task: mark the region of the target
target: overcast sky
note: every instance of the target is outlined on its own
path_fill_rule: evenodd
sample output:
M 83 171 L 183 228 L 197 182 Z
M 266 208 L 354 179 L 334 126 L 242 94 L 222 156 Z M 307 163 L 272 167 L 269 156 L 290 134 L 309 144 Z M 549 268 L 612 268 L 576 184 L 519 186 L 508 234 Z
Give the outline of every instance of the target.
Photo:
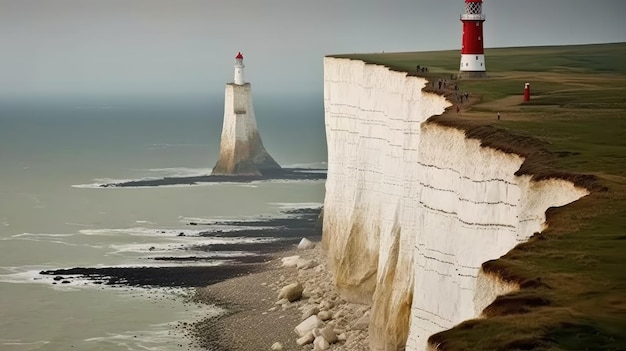
M 325 54 L 362 52 L 419 51 L 460 48 L 461 30 L 459 16 L 463 11 L 463 0 L 104 0 L 0 0 L 0 97 L 23 96 L 108 96 L 112 95 L 181 96 L 221 95 L 226 82 L 232 81 L 234 57 L 241 50 L 245 57 L 245 79 L 252 82 L 256 94 L 322 92 L 322 59 Z M 615 42 L 626 42 L 626 0 L 485 0 L 483 11 L 487 17 L 485 25 L 485 45 L 489 47 Z

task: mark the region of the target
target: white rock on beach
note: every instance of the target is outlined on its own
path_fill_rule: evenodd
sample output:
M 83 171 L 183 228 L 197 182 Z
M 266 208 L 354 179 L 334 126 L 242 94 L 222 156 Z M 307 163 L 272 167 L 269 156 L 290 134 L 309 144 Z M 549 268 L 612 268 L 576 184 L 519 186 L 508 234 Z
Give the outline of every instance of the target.
M 328 321 L 326 320 L 332 319 L 332 313 L 329 311 L 322 311 L 318 313 L 318 317 L 323 321 Z
M 314 267 L 318 265 L 317 264 L 314 260 L 306 259 L 298 259 L 296 263 L 296 267 L 299 269 L 309 269 Z
M 332 344 L 338 341 L 337 335 L 332 325 L 327 325 L 326 327 L 322 328 L 319 332 L 322 337 L 327 341 Z
M 285 257 L 281 259 L 282 265 L 282 266 L 287 267 L 296 267 L 297 263 L 300 258 L 300 256 L 296 255 L 295 256 L 291 256 Z
M 299 337 L 301 337 L 312 331 L 314 329 L 323 326 L 323 322 L 315 315 L 313 315 L 308 318 L 296 326 L 294 330 Z
M 276 342 L 271 346 L 271 350 L 283 350 L 283 346 L 280 342 Z
M 284 298 L 291 302 L 298 300 L 301 298 L 303 290 L 303 286 L 298 282 L 297 283 L 293 283 L 285 286 L 280 290 L 278 297 L 279 300 Z
M 314 350 L 317 351 L 326 350 L 330 348 L 330 345 L 326 339 L 322 336 L 317 336 L 319 337 L 316 337 L 313 343 L 314 345 Z
M 305 287 L 304 291 L 303 289 L 302 297 L 305 298 L 309 298 L 314 295 L 314 292 L 309 288 Z
M 315 246 L 315 244 L 306 238 L 302 238 L 302 239 L 298 245 L 297 248 L 300 250 L 304 250 L 313 249 Z
M 308 318 L 313 315 L 317 315 L 319 313 L 319 309 L 317 306 L 313 306 L 308 308 L 307 308 L 303 311 L 302 320 L 304 320 Z
M 321 300 L 319 308 L 321 309 L 319 310 L 327 310 L 332 309 L 335 305 L 335 303 L 331 301 L 325 300 Z
M 312 333 L 313 332 L 308 332 L 303 336 L 297 339 L 296 342 L 299 346 L 302 346 L 313 342 L 315 338 L 314 337 Z
M 370 319 L 370 313 L 368 310 L 364 315 L 357 320 L 352 326 L 351 330 L 363 330 L 367 328 L 368 328 Z

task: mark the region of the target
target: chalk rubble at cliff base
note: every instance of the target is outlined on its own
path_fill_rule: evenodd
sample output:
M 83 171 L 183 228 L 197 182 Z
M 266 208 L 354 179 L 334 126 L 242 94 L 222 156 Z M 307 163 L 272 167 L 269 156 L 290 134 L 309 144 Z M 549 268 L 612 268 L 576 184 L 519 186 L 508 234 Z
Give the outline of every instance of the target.
M 326 258 L 321 248 L 308 243 L 301 246 L 296 255 L 283 257 L 281 261 L 283 266 L 298 270 L 293 282 L 281 279 L 270 285 L 277 293 L 277 303 L 270 310 L 280 309 L 285 310 L 293 309 L 297 313 L 301 315 L 301 322 L 294 327 L 294 338 L 303 350 L 369 350 L 367 335 L 370 306 L 350 303 L 340 298 L 339 294 L 334 285 L 334 280 L 326 264 Z M 290 302 L 285 296 L 299 293 L 299 298 Z
M 267 262 L 264 268 L 257 272 L 237 277 L 197 290 L 194 300 L 202 303 L 217 304 L 229 312 L 224 315 L 205 320 L 190 326 L 200 346 L 207 349 L 216 350 L 227 349 L 237 351 L 260 350 L 313 350 L 316 343 L 321 350 L 328 343 L 328 350 L 369 350 L 367 337 L 369 306 L 349 303 L 339 297 L 333 283 L 333 278 L 326 264 L 327 260 L 319 244 L 307 243 L 306 249 L 293 250 L 279 253 L 277 257 Z M 288 285 L 291 292 L 300 290 L 300 297 L 292 302 L 278 294 Z M 297 327 L 312 316 L 309 322 L 313 327 L 300 334 L 296 331 Z M 304 324 L 299 329 L 306 329 Z

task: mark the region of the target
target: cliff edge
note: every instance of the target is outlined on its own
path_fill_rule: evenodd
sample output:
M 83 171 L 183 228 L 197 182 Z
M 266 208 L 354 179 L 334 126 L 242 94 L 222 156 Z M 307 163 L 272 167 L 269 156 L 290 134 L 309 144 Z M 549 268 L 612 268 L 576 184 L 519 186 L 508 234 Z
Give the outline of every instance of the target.
M 346 300 L 371 304 L 370 345 L 372 350 L 426 350 L 429 336 L 452 327 L 465 320 L 478 317 L 497 296 L 517 289 L 516 285 L 481 270 L 483 262 L 498 258 L 546 227 L 546 209 L 563 206 L 587 195 L 588 191 L 565 179 L 554 178 L 536 179 L 519 171 L 525 157 L 481 145 L 481 140 L 467 137 L 464 130 L 428 121 L 430 117 L 443 113 L 450 104 L 443 96 L 423 91 L 427 83 L 425 79 L 355 60 L 327 57 L 324 61 L 324 97 L 326 132 L 328 144 L 328 174 L 324 207 L 323 243 L 339 290 Z

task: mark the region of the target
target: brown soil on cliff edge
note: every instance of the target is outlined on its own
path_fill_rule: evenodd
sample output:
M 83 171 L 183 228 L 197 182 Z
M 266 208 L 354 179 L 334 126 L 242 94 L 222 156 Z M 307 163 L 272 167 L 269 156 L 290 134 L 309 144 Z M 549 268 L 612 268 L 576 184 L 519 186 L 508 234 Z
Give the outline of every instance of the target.
M 344 55 L 337 56 L 385 65 L 394 70 L 425 76 L 431 82 L 447 79 L 446 90 L 432 84 L 425 90 L 444 95 L 455 104 L 442 115 L 432 118 L 429 122 L 465 130 L 468 137 L 481 140 L 481 145 L 525 156 L 525 162 L 517 174 L 530 174 L 536 179 L 560 178 L 569 180 L 592 191 L 590 195 L 561 208 L 552 208 L 547 211 L 548 229 L 516 247 L 501 258 L 483 264 L 483 270 L 497 274 L 505 280 L 520 283 L 521 291 L 497 299 L 485 311 L 486 318 L 467 321 L 449 330 L 433 335 L 428 341 L 442 350 L 626 350 L 626 221 L 626 62 L 622 59 L 626 53 L 626 44 L 607 44 L 603 45 L 492 49 L 486 50 L 489 79 L 454 80 L 458 63 L 458 51 L 439 52 Z M 525 82 L 530 82 L 533 95 L 530 102 L 522 102 L 521 94 Z M 469 101 L 458 102 L 457 93 L 469 93 Z M 417 64 L 428 67 L 428 72 L 415 72 Z

